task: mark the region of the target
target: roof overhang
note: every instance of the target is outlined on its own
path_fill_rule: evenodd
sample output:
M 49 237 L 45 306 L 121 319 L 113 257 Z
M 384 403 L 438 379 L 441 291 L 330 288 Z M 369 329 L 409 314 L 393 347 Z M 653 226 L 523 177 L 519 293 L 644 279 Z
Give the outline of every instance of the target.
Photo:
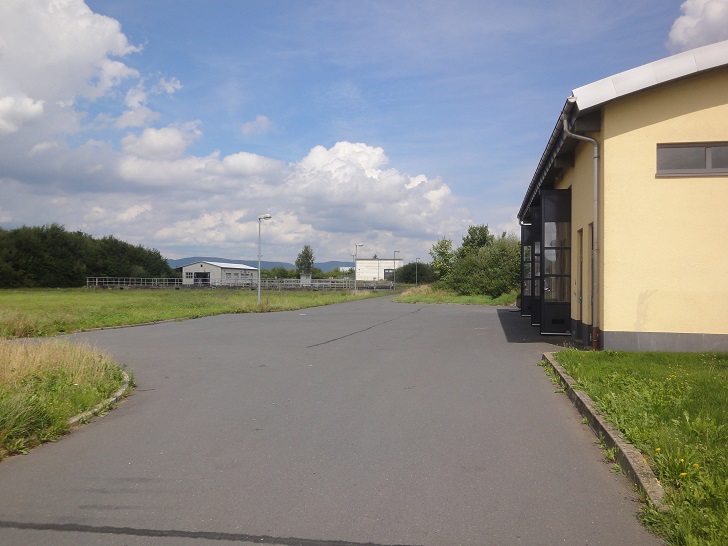
M 606 103 L 643 90 L 709 70 L 728 65 L 728 41 L 723 41 L 675 55 L 623 72 L 575 89 L 565 103 L 530 184 L 518 214 L 518 219 L 522 222 L 527 222 L 530 208 L 540 188 L 556 181 L 569 166 L 569 160 L 573 166 L 573 154 L 577 144 L 575 140 L 567 138 L 563 130 L 564 121 L 569 123 L 569 129 L 577 133 L 600 131 L 601 120 L 600 109 Z
M 188 267 L 199 264 L 208 264 L 217 267 L 225 269 L 255 270 L 257 271 L 257 268 L 243 264 L 235 263 L 221 262 L 216 262 L 203 260 L 184 265 L 183 267 Z
M 573 90 L 573 95 L 576 99 L 579 111 L 587 111 L 592 108 L 598 107 L 607 102 L 642 90 L 728 64 L 728 41 L 724 41 L 674 55 L 609 77 L 578 88 Z

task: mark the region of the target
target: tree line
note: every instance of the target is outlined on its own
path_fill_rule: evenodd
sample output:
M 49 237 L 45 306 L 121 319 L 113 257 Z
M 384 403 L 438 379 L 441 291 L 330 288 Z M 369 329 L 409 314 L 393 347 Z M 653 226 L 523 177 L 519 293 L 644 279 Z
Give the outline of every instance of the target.
M 490 232 L 488 225 L 471 225 L 462 239 L 461 245 L 454 249 L 452 239 L 444 237 L 434 244 L 429 252 L 432 259 L 430 263 L 408 263 L 397 269 L 395 273 L 398 283 L 409 284 L 432 284 L 455 292 L 461 295 L 487 295 L 495 298 L 513 291 L 520 285 L 521 249 L 520 239 L 504 232 L 498 237 Z M 311 274 L 314 278 L 351 276 L 350 272 L 337 270 L 326 274 L 314 266 L 314 251 L 306 244 L 296 259 L 296 269 L 275 268 L 269 272 L 270 277 L 287 278 L 296 278 L 302 273 Z M 263 270 L 263 278 L 267 276 Z
M 0 229 L 0 288 L 61 287 L 78 287 L 86 285 L 86 277 L 127 277 L 168 278 L 178 276 L 157 250 L 124 242 L 112 236 L 108 236 L 98 239 L 79 231 L 69 233 L 62 225 L 53 224 L 39 227 L 22 227 L 10 230 Z

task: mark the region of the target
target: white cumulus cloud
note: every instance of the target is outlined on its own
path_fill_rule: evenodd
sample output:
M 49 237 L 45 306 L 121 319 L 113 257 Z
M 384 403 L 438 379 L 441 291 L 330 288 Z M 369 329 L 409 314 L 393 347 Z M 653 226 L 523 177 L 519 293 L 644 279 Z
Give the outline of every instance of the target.
M 461 233 L 469 213 L 461 208 L 445 181 L 419 173 L 409 174 L 391 163 L 383 148 L 362 142 L 341 141 L 328 146 L 311 144 L 308 152 L 285 162 L 241 149 L 195 154 L 190 149 L 204 137 L 199 120 L 155 124 L 161 116 L 151 106 L 163 95 L 173 95 L 183 89 L 181 82 L 172 76 L 143 76 L 128 63 L 141 49 L 130 44 L 116 20 L 93 13 L 82 0 L 0 0 L 0 208 L 0 222 L 13 225 L 60 223 L 70 230 L 81 230 L 97 236 L 113 235 L 127 241 L 159 249 L 169 258 L 201 254 L 250 259 L 257 254 L 257 215 L 269 212 L 274 218 L 265 224 L 266 258 L 293 261 L 304 244 L 310 244 L 320 259 L 349 259 L 355 242 L 366 241 L 367 253 L 384 255 L 394 248 L 425 248 L 444 234 Z M 243 135 L 252 136 L 278 130 L 268 116 L 260 115 L 240 127 Z
M 258 115 L 254 120 L 244 123 L 241 128 L 242 134 L 246 137 L 258 134 L 265 134 L 275 129 L 275 124 L 266 116 L 262 115 Z
M 192 142 L 202 135 L 197 124 L 193 123 L 164 127 L 160 129 L 150 128 L 145 129 L 139 136 L 131 133 L 125 136 L 121 142 L 126 153 L 142 158 L 153 159 L 175 159 L 181 157 Z
M 35 100 L 29 97 L 21 95 L 0 97 L 0 135 L 12 133 L 18 131 L 23 124 L 28 121 L 41 116 L 44 110 L 43 100 Z
M 72 104 L 79 97 L 94 99 L 103 95 L 124 79 L 138 75 L 136 70 L 127 66 L 119 59 L 140 49 L 129 44 L 116 20 L 93 13 L 82 0 L 3 0 L 0 4 L 0 19 L 3 23 L 0 50 L 0 95 L 23 93 L 37 100 L 45 100 L 50 103 Z
M 122 222 L 128 222 L 136 220 L 141 215 L 154 209 L 150 203 L 144 203 L 142 204 L 136 204 L 128 208 L 117 215 L 117 219 Z
M 682 15 L 675 20 L 670 32 L 668 46 L 675 52 L 687 50 L 728 39 L 728 0 L 686 0 L 681 6 Z

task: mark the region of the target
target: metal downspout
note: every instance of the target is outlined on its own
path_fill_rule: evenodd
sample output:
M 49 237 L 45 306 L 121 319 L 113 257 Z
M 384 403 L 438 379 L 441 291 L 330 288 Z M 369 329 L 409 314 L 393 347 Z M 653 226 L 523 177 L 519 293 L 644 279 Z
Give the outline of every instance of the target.
M 567 116 L 562 113 L 562 124 L 564 132 L 568 137 L 583 141 L 591 142 L 594 148 L 593 157 L 593 232 L 592 237 L 593 241 L 592 258 L 593 262 L 592 281 L 592 348 L 596 350 L 599 348 L 598 331 L 598 313 L 599 291 L 598 276 L 599 272 L 598 249 L 598 243 L 599 193 L 598 177 L 599 167 L 599 144 L 597 140 L 593 138 L 573 133 L 569 130 Z M 571 96 L 567 101 L 571 103 L 576 103 L 576 97 Z

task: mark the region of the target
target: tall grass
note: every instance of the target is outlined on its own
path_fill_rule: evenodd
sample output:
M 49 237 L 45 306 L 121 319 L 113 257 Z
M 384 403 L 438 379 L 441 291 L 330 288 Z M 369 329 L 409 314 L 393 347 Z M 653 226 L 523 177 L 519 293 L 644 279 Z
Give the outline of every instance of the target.
M 257 304 L 257 292 L 246 290 L 143 290 L 42 289 L 38 290 L 0 290 L 0 338 L 38 337 L 48 336 L 96 328 L 138 324 L 166 320 L 178 320 L 230 313 L 292 310 L 378 296 L 382 294 L 361 292 L 356 295 L 350 292 L 292 292 L 264 291 L 260 309 Z
M 462 296 L 457 294 L 453 291 L 434 287 L 430 285 L 424 285 L 407 289 L 400 296 L 396 297 L 394 301 L 405 303 L 449 303 L 479 305 L 513 305 L 516 300 L 516 292 L 510 293 L 495 298 L 486 295 L 472 296 Z
M 68 431 L 70 418 L 83 412 L 90 410 L 117 390 L 123 384 L 123 372 L 108 355 L 82 344 L 72 344 L 57 341 L 34 343 L 0 340 L 0 459 L 7 455 L 26 452 L 30 448 L 40 443 L 53 440 Z
M 703 544 L 728 545 L 728 353 L 685 354 L 663 353 L 584 352 L 568 350 L 557 354 L 556 359 L 591 397 L 604 414 L 646 457 L 666 491 L 665 501 L 670 507 L 666 512 L 659 512 L 649 507 L 643 511 L 642 520 L 671 544 L 682 545 Z

